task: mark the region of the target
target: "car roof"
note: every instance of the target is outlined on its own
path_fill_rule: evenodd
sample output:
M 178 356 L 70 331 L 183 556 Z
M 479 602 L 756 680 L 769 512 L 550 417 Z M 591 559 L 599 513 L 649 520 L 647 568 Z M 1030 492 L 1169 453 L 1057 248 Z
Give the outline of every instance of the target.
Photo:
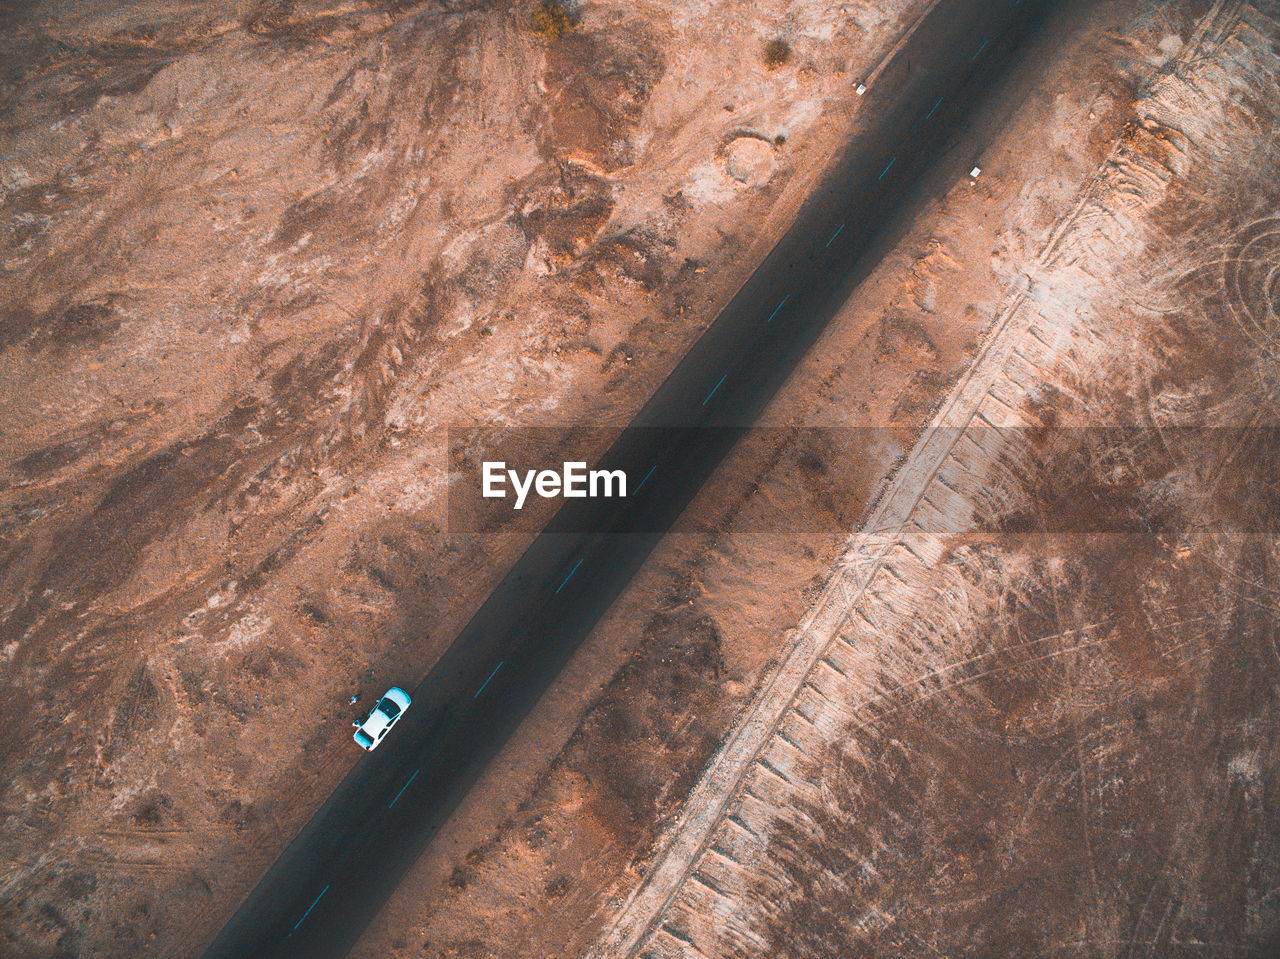
M 384 694 L 384 698 L 392 699 L 402 710 L 408 708 L 411 702 L 411 696 L 398 686 L 393 686 Z
M 375 708 L 361 725 L 360 729 L 374 738 L 390 724 L 390 718 L 380 710 Z

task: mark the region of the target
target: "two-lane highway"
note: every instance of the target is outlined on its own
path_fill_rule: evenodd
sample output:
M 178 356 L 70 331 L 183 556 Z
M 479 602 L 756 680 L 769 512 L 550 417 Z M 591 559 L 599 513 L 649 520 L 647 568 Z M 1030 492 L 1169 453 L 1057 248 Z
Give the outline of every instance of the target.
M 624 469 L 636 485 L 628 499 L 568 500 L 413 693 L 414 705 L 382 746 L 359 763 L 259 882 L 205 953 L 205 959 L 322 959 L 344 955 L 483 769 L 734 443 L 741 429 L 750 425 L 873 263 L 875 242 L 922 174 L 939 163 L 959 177 L 969 169 L 971 157 L 946 156 L 946 146 L 1038 19 L 1043 4 L 1027 0 L 943 0 L 926 18 L 866 91 L 858 131 L 788 233 L 666 380 L 598 466 Z

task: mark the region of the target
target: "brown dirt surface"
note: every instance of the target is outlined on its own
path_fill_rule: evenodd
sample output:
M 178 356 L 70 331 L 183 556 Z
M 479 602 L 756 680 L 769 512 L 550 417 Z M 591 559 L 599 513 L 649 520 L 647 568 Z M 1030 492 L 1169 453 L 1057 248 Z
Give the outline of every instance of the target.
M 925 4 L 798 0 L 566 4 L 567 29 L 536 30 L 536 3 L 35 1 L 0 10 L 0 710 L 0 954 L 19 958 L 185 956 L 215 928 L 352 763 L 345 699 L 425 672 L 525 542 L 517 532 L 450 538 L 444 518 L 448 426 L 624 422 L 782 231 L 857 117 L 851 87 Z M 1063 334 L 1017 354 L 1016 442 L 981 475 L 970 527 L 933 538 L 865 601 L 888 626 L 841 628 L 853 651 L 828 656 L 783 718 L 760 761 L 712 822 L 713 840 L 641 943 L 646 956 L 1272 955 L 1280 945 L 1276 738 L 1276 445 L 1265 431 L 1278 417 L 1275 17 L 1266 3 L 1070 3 L 955 150 L 982 157 L 982 177 L 929 181 L 893 243 L 765 417 L 691 509 L 688 529 L 662 544 L 370 928 L 355 957 L 612 956 L 605 939 L 696 807 L 687 798 L 799 640 L 795 627 L 843 569 L 849 536 L 890 491 L 1006 320 Z M 786 62 L 768 63 L 769 42 L 786 42 Z
M 34 0 L 0 10 L 0 716 L 8 733 L 0 750 L 0 951 L 15 957 L 181 955 L 210 934 L 353 762 L 346 699 L 425 672 L 525 542 L 517 533 L 449 538 L 443 501 L 448 426 L 624 423 L 787 226 L 850 127 L 850 71 L 876 62 L 923 3 L 855 4 L 833 21 L 824 2 L 570 4 L 571 28 L 556 37 L 534 30 L 534 4 L 304 0 L 232 2 Z M 783 30 L 795 56 L 780 70 L 738 55 Z
M 1111 434 L 1054 427 L 1141 422 L 1130 396 L 1133 331 L 1158 339 L 1179 326 L 1163 311 L 1158 321 L 1092 332 L 1061 360 L 1072 375 L 1031 379 L 1034 420 L 1024 434 L 1045 447 L 978 534 L 954 539 L 956 576 L 924 588 L 953 598 L 936 616 L 972 625 L 928 665 L 956 678 L 935 685 L 913 658 L 885 693 L 873 664 L 859 680 L 885 696 L 854 726 L 825 734 L 857 742 L 855 761 L 831 744 L 795 770 L 823 782 L 819 801 L 744 798 L 766 821 L 784 806 L 795 815 L 756 856 L 769 857 L 763 873 L 786 881 L 755 891 L 703 862 L 639 955 L 898 955 L 1120 954 L 1181 942 L 1190 954 L 1210 931 L 1224 956 L 1257 946 L 1272 920 L 1256 918 L 1253 932 L 1223 938 L 1242 907 L 1268 893 L 1270 812 L 1259 805 L 1235 827 L 1212 804 L 1234 787 L 1216 773 L 1189 780 L 1181 768 L 1232 738 L 1221 695 L 1200 688 L 1219 670 L 1247 668 L 1210 651 L 1204 621 L 1177 605 L 1212 604 L 1213 562 L 1184 565 L 1160 537 L 1027 535 L 1040 529 L 1181 522 L 1195 500 L 1171 501 L 1160 489 L 1195 449 L 1165 450 L 1145 424 L 1125 447 Z M 704 530 L 665 543 L 364 939 L 356 955 L 554 956 L 623 954 L 598 938 L 656 863 L 692 786 L 787 648 L 789 632 L 819 592 L 832 559 L 961 374 L 1068 214 L 1112 164 L 1116 142 L 1147 144 L 1139 105 L 1196 35 L 1210 5 L 1111 4 L 1068 7 L 960 150 L 983 150 L 982 177 L 928 188 L 907 229 L 766 415 L 765 424 L 838 426 L 848 432 L 763 431 L 743 446 L 690 511 Z M 1139 285 L 1150 231 L 1113 229 L 1107 255 L 1135 261 L 1120 278 L 1087 261 L 1090 216 L 1163 218 L 1176 204 L 1142 207 L 1143 183 L 1126 183 L 1085 211 L 1080 244 L 1031 303 L 1119 318 L 1184 284 L 1164 266 Z M 1234 918 L 1150 929 L 1151 912 L 1176 902 L 1167 879 L 1143 915 L 1126 897 L 1150 892 L 1165 862 L 1185 873 L 1186 915 L 1220 902 Z M 1252 144 L 1251 121 L 1217 127 L 1196 157 L 1227 158 L 1223 143 Z M 1217 174 L 1162 181 L 1193 192 L 1241 181 L 1248 158 Z M 1253 845 L 1243 859 L 1213 858 L 1213 843 L 1192 840 L 1201 828 Z M 1204 192 L 1200 224 L 1215 222 L 1229 206 L 1227 194 Z M 1225 83 L 1258 82 L 1248 63 L 1227 61 L 1215 76 Z M 1185 356 L 1180 388 L 1197 381 L 1214 351 Z M 1073 926 L 1106 913 L 1111 931 L 1093 938 Z M 715 834 L 709 859 L 748 852 L 719 844 L 734 822 Z M 1267 658 L 1265 630 L 1244 659 L 1259 667 Z M 1255 723 L 1274 723 L 1271 699 L 1260 698 Z M 1243 342 L 1209 326 L 1229 357 Z M 1115 388 L 1074 407 L 1069 402 L 1110 382 Z M 740 938 L 724 934 L 740 918 L 755 925 Z M 1096 883 L 1074 885 L 1098 857 Z M 812 695 L 839 677 L 826 668 Z M 1238 747 L 1253 756 L 1266 732 Z M 1159 727 L 1136 725 L 1163 709 Z M 1203 716 L 1197 736 L 1179 732 Z
M 776 714 L 748 713 L 764 733 L 728 791 L 693 793 L 659 855 L 664 868 L 688 849 L 684 834 L 706 835 L 673 886 L 645 884 L 591 955 L 700 956 L 1092 955 L 1273 955 L 1280 944 L 1276 787 L 1280 769 L 1268 752 L 1278 721 L 1276 485 L 1280 399 L 1276 371 L 1277 288 L 1275 98 L 1280 9 L 1222 2 L 1188 19 L 1181 35 L 1147 34 L 1152 51 L 1176 55 L 1129 98 L 1134 116 L 1039 252 L 1021 262 L 1003 317 L 872 515 L 886 523 L 853 536 L 804 625 L 823 639 Z M 739 735 L 717 757 L 704 783 L 733 758 Z M 1135 39 L 1152 23 L 1141 16 L 1128 27 Z

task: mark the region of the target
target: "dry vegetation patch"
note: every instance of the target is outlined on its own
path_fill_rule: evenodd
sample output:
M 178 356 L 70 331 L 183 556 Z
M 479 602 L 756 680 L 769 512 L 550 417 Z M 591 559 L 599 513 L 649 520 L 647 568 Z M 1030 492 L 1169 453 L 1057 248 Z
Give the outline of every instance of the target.
M 770 69 L 777 69 L 789 63 L 792 58 L 792 47 L 785 39 L 775 38 L 765 42 L 763 56 L 766 66 Z
M 545 0 L 534 9 L 531 17 L 533 29 L 537 33 L 550 39 L 557 39 L 573 28 L 573 22 L 570 12 L 564 5 L 553 0 Z

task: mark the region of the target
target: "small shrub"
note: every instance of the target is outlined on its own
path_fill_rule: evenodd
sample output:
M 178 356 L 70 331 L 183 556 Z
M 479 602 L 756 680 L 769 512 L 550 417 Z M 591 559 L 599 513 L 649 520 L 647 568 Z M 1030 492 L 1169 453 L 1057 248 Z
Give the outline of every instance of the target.
M 474 878 L 473 870 L 464 864 L 459 864 L 453 869 L 448 880 L 448 884 L 451 889 L 458 890 L 465 890 Z
M 790 61 L 792 54 L 792 50 L 789 44 L 784 39 L 777 38 L 769 41 L 765 46 L 764 51 L 765 63 L 769 69 L 777 69 Z
M 543 0 L 533 12 L 532 20 L 533 28 L 535 32 L 551 39 L 555 39 L 572 29 L 573 23 L 567 10 L 563 4 L 554 0 Z
M 785 144 L 787 139 L 784 134 L 777 134 L 773 141 L 775 146 L 781 147 Z

